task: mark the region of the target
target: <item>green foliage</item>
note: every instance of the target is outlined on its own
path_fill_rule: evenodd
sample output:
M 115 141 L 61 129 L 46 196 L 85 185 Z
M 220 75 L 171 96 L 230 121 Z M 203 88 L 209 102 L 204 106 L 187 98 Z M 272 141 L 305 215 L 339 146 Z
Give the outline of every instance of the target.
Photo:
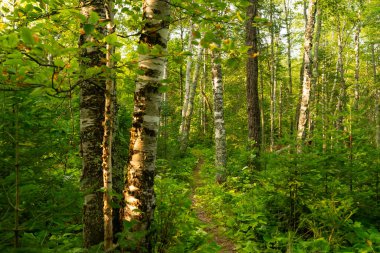
M 157 204 L 155 216 L 155 223 L 153 227 L 156 236 L 155 241 L 155 252 L 217 252 L 219 248 L 215 243 L 209 243 L 210 237 L 204 230 L 205 224 L 202 224 L 191 209 L 192 204 L 191 195 L 191 181 L 193 170 L 196 164 L 196 157 L 185 157 L 179 162 L 170 163 L 166 160 L 161 159 L 157 161 L 158 174 L 156 178 L 156 182 L 155 189 L 157 196 L 156 200 Z

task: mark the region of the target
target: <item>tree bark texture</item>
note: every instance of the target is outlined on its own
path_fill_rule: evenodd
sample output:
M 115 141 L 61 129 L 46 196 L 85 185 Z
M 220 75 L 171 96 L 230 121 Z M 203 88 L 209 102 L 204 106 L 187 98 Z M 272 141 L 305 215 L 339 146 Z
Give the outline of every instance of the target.
M 354 107 L 356 111 L 359 109 L 359 99 L 360 95 L 359 91 L 360 87 L 359 81 L 360 73 L 360 39 L 361 25 L 360 21 L 359 21 L 356 28 L 355 37 L 355 87 L 354 94 L 355 102 Z
M 319 87 L 318 88 L 319 80 L 319 50 L 320 38 L 322 26 L 322 14 L 321 9 L 317 5 L 316 20 L 317 18 L 315 37 L 314 49 L 312 67 L 312 81 L 310 93 L 310 102 L 309 109 L 310 113 L 308 115 L 308 140 L 311 140 L 313 133 L 315 125 L 315 120 L 317 116 L 318 95 Z
M 306 135 L 306 126 L 308 117 L 309 103 L 310 95 L 310 91 L 312 76 L 312 61 L 311 57 L 312 47 L 312 42 L 314 29 L 316 9 L 317 0 L 310 0 L 308 10 L 307 22 L 304 39 L 304 71 L 302 90 L 302 94 L 300 106 L 300 110 L 298 120 L 298 124 L 297 139 L 300 143 L 305 139 Z M 297 146 L 298 151 L 301 151 L 301 143 Z
M 377 83 L 377 68 L 375 54 L 375 45 L 373 42 L 371 45 L 371 56 L 372 60 L 373 76 L 373 80 L 375 88 L 375 92 L 374 96 L 375 100 L 375 115 L 376 133 L 376 146 L 379 150 L 380 146 L 380 88 L 378 88 Z
M 187 61 L 185 77 L 185 93 L 182 110 L 182 119 L 180 128 L 180 132 L 181 136 L 183 131 L 184 131 L 186 119 L 186 114 L 188 110 L 189 101 L 190 99 L 191 79 L 191 74 L 193 58 L 191 55 L 187 57 Z M 193 38 L 193 26 L 194 25 L 190 24 L 189 33 L 188 50 L 191 54 L 193 51 L 193 46 L 192 42 Z
M 110 251 L 113 247 L 113 219 L 112 196 L 113 187 L 112 184 L 112 157 L 113 135 L 115 119 L 114 120 L 115 114 L 114 104 L 115 92 L 114 81 L 112 67 L 113 69 L 113 63 L 112 56 L 114 52 L 114 47 L 108 43 L 106 46 L 106 64 L 107 68 L 105 72 L 106 76 L 105 103 L 103 127 L 102 159 L 103 175 L 103 204 L 104 226 L 104 251 Z M 110 34 L 114 33 L 113 23 L 113 15 L 112 11 L 113 5 L 110 0 L 105 0 L 106 18 L 108 20 L 107 29 L 107 33 Z
M 220 62 L 220 53 L 212 51 L 212 68 L 213 88 L 214 110 L 214 116 L 215 138 L 215 165 L 218 171 L 216 178 L 217 182 L 221 182 L 225 180 L 225 169 L 227 161 L 226 142 L 226 135 L 224 117 L 223 87 L 222 74 L 222 68 Z
M 102 68 L 105 64 L 105 44 L 100 40 L 106 35 L 107 31 L 105 25 L 91 24 L 88 22 L 80 26 L 89 25 L 94 25 L 96 29 L 90 34 L 86 34 L 84 28 L 81 34 L 79 42 L 80 52 L 80 59 L 79 59 L 82 75 L 82 80 L 80 96 L 80 130 L 82 165 L 82 169 L 81 188 L 84 193 L 83 222 L 84 228 L 83 227 L 84 245 L 87 248 L 102 242 L 104 238 L 103 199 L 103 193 L 99 190 L 103 187 L 102 168 L 102 150 L 103 128 L 102 123 L 104 119 L 105 98 L 104 94 L 106 83 L 104 75 L 98 74 L 89 77 L 85 75 L 86 69 L 93 68 Z M 106 20 L 105 0 L 93 0 L 90 5 L 85 1 L 81 1 L 81 10 L 83 15 L 89 18 L 92 12 L 97 14 L 101 20 Z M 92 43 L 84 46 L 85 43 Z
M 287 36 L 287 59 L 288 81 L 288 105 L 289 109 L 288 110 L 292 113 L 289 113 L 290 117 L 289 121 L 290 127 L 290 133 L 292 134 L 294 130 L 294 117 L 292 111 L 293 113 L 293 87 L 292 70 L 291 49 L 291 26 L 290 9 L 290 5 L 289 0 L 284 0 L 285 18 L 285 23 Z
M 246 88 L 247 96 L 248 118 L 248 135 L 249 141 L 253 141 L 254 143 L 253 147 L 260 148 L 261 139 L 260 132 L 261 131 L 259 99 L 258 88 L 258 44 L 257 27 L 253 19 L 257 16 L 257 10 L 258 0 L 250 0 L 250 4 L 247 8 L 246 38 L 246 45 L 250 47 L 248 51 L 248 56 L 246 64 Z
M 151 237 L 148 232 L 152 223 L 155 206 L 154 183 L 156 154 L 157 152 L 157 139 L 159 124 L 159 117 L 161 97 L 159 89 L 162 85 L 161 81 L 163 76 L 165 61 L 164 55 L 166 51 L 168 34 L 169 18 L 169 2 L 160 0 L 145 0 L 143 3 L 143 24 L 142 32 L 139 43 L 144 43 L 150 48 L 157 47 L 162 49 L 161 56 L 147 54 L 145 55 L 139 54 L 139 68 L 145 72 L 137 77 L 134 99 L 134 109 L 128 160 L 124 193 L 125 206 L 123 214 L 123 220 L 134 223 L 131 231 L 141 233 L 143 236 L 136 238 L 131 247 L 133 252 L 152 252 Z
M 270 82 L 271 86 L 270 93 L 270 151 L 273 152 L 274 140 L 275 117 L 276 109 L 276 75 L 276 70 L 275 41 L 275 37 L 274 39 L 275 33 L 274 29 L 273 16 L 274 8 L 273 1 L 271 0 L 270 3 L 270 24 L 271 22 L 270 31 Z
M 200 69 L 200 65 L 202 58 L 203 49 L 202 46 L 199 46 L 197 54 L 197 59 L 195 65 L 194 76 L 189 88 L 188 102 L 186 108 L 186 112 L 184 112 L 182 122 L 182 126 L 180 146 L 180 151 L 185 154 L 188 144 L 190 131 L 191 121 L 193 113 L 194 107 L 194 101 L 196 90 L 197 84 L 198 84 Z
M 340 90 L 336 107 L 336 112 L 338 117 L 336 123 L 336 129 L 341 130 L 343 130 L 343 116 L 342 114 L 346 105 L 347 99 L 347 89 L 344 74 L 343 52 L 344 47 L 343 42 L 343 33 L 345 29 L 345 25 L 344 24 L 342 30 L 340 26 L 340 21 L 338 18 L 338 58 L 337 67 L 338 73 L 337 73 L 340 86 Z

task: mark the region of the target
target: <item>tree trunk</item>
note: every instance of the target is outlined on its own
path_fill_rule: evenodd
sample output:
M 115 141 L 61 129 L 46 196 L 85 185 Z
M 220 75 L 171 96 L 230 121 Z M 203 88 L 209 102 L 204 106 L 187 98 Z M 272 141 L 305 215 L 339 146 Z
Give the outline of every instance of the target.
M 206 89 L 208 82 L 208 73 L 209 73 L 207 69 L 207 50 L 204 50 L 203 67 L 203 75 L 201 87 L 201 122 L 202 134 L 206 137 L 208 121 L 207 118 L 207 106 L 206 93 Z
M 302 96 L 300 105 L 300 109 L 298 121 L 298 125 L 297 138 L 298 142 L 297 151 L 300 152 L 301 150 L 302 142 L 305 138 L 306 135 L 305 132 L 308 115 L 309 105 L 310 91 L 312 75 L 311 53 L 312 51 L 312 43 L 314 28 L 316 9 L 317 0 L 310 0 L 309 2 L 307 23 L 305 32 L 304 43 L 304 73 L 302 89 Z
M 128 161 L 126 174 L 127 176 L 124 191 L 124 198 L 126 205 L 124 209 L 123 218 L 126 221 L 133 222 L 132 231 L 139 233 L 134 242 L 130 242 L 130 249 L 134 252 L 152 252 L 151 237 L 148 232 L 152 223 L 155 206 L 154 183 L 156 154 L 157 150 L 157 138 L 159 123 L 160 102 L 161 98 L 160 90 L 165 63 L 164 57 L 155 55 L 148 55 L 139 54 L 139 68 L 144 71 L 144 74 L 140 74 L 137 79 L 134 100 L 134 108 Z M 139 43 L 147 45 L 150 49 L 155 48 L 162 50 L 161 55 L 165 54 L 167 43 L 169 20 L 169 3 L 165 1 L 155 0 L 145 0 L 143 3 L 143 24 L 142 32 Z
M 81 140 L 82 168 L 81 188 L 84 193 L 83 227 L 84 246 L 88 248 L 103 242 L 104 236 L 103 201 L 102 197 L 103 193 L 99 190 L 103 187 L 102 166 L 102 150 L 103 128 L 102 123 L 104 119 L 105 98 L 104 93 L 106 86 L 105 76 L 101 75 L 85 76 L 86 69 L 93 68 L 99 69 L 105 65 L 105 44 L 101 41 L 107 32 L 106 26 L 91 24 L 89 21 L 81 25 L 82 27 L 79 43 L 80 51 L 80 64 L 82 76 L 82 80 L 80 97 L 80 136 Z M 106 20 L 106 10 L 103 0 L 94 0 L 89 5 L 86 1 L 81 1 L 82 14 L 89 19 L 91 13 L 95 13 L 99 16 L 100 20 Z M 84 26 L 95 26 L 94 31 L 87 34 Z M 88 42 L 92 41 L 91 46 L 83 46 Z
M 290 13 L 289 0 L 284 0 L 285 18 L 285 23 L 287 36 L 287 60 L 288 80 L 288 103 L 289 111 L 292 113 L 289 113 L 290 117 L 289 121 L 290 127 L 290 132 L 292 135 L 294 131 L 294 127 L 293 110 L 293 90 L 292 75 L 292 71 L 291 50 L 291 39 L 290 35 L 291 31 L 291 24 Z
M 340 90 L 336 107 L 336 112 L 338 116 L 338 118 L 336 122 L 336 129 L 341 130 L 343 130 L 343 112 L 346 105 L 347 96 L 346 93 L 346 89 L 347 89 L 344 76 L 343 52 L 344 47 L 343 44 L 343 33 L 345 29 L 345 24 L 341 30 L 340 24 L 340 20 L 338 20 L 338 68 L 337 66 L 338 74 L 338 79 L 340 86 Z
M 361 25 L 360 21 L 359 21 L 356 28 L 355 39 L 355 89 L 354 94 L 355 102 L 354 107 L 357 112 L 359 108 L 359 84 L 360 64 L 360 39 Z
M 103 134 L 102 153 L 103 181 L 103 204 L 104 226 L 104 251 L 110 251 L 113 247 L 113 219 L 112 196 L 112 154 L 114 123 L 115 123 L 114 106 L 115 91 L 113 73 L 113 63 L 112 56 L 114 52 L 113 46 L 107 43 L 106 48 L 106 67 L 107 65 L 106 76 L 105 105 L 103 126 L 104 130 Z M 106 15 L 106 19 L 108 20 L 107 29 L 108 35 L 114 33 L 113 23 L 113 15 L 112 10 L 113 6 L 112 2 L 108 0 L 109 1 L 105 1 Z
M 180 145 L 180 149 L 181 153 L 185 153 L 188 145 L 190 129 L 191 122 L 193 111 L 194 105 L 194 101 L 196 90 L 197 85 L 199 78 L 200 67 L 200 63 L 202 59 L 203 48 L 199 45 L 197 56 L 197 60 L 195 64 L 195 69 L 193 79 L 190 85 L 189 90 L 188 100 L 186 108 L 186 110 L 183 115 L 182 123 L 182 127 Z
M 270 45 L 271 50 L 270 55 L 270 82 L 271 86 L 270 105 L 270 149 L 271 153 L 273 151 L 274 141 L 274 130 L 276 106 L 276 74 L 275 76 L 276 69 L 275 64 L 276 66 L 275 57 L 275 53 L 274 46 L 275 48 L 274 34 L 273 13 L 273 1 L 271 0 L 270 3 L 270 21 L 271 25 L 270 30 L 270 41 L 271 47 Z
M 372 42 L 371 47 L 372 64 L 373 70 L 373 78 L 375 89 L 375 96 L 374 94 L 375 100 L 375 112 L 376 132 L 376 146 L 379 150 L 380 146 L 380 91 L 377 85 L 377 73 L 376 69 L 377 69 L 375 57 L 375 44 L 373 43 Z
M 247 9 L 247 15 L 248 19 L 246 25 L 246 45 L 250 47 L 248 51 L 248 56 L 246 64 L 246 73 L 247 79 L 246 81 L 248 113 L 248 137 L 250 142 L 254 143 L 252 147 L 260 149 L 261 138 L 260 134 L 261 130 L 260 117 L 259 96 L 258 91 L 258 38 L 257 27 L 253 19 L 257 16 L 257 10 L 258 0 L 250 0 L 250 4 Z
M 308 121 L 308 140 L 311 141 L 312 139 L 313 132 L 315 125 L 315 119 L 317 116 L 318 100 L 318 96 L 319 86 L 318 88 L 319 80 L 319 60 L 318 56 L 319 52 L 320 37 L 322 25 L 322 17 L 321 8 L 317 7 L 317 11 L 316 16 L 317 22 L 315 38 L 313 58 L 312 67 L 312 85 L 310 93 L 310 102 L 309 109 L 310 113 L 307 115 L 309 116 Z
M 188 107 L 190 98 L 191 80 L 192 59 L 191 55 L 187 57 L 187 61 L 185 77 L 185 93 L 182 110 L 182 119 L 180 129 L 180 131 L 181 137 L 184 130 L 186 122 L 186 114 L 188 110 Z M 188 46 L 187 50 L 191 53 L 192 53 L 193 49 L 192 43 L 193 37 L 192 33 L 193 27 L 192 23 L 191 25 L 190 23 L 189 33 L 189 37 Z M 181 147 L 181 152 L 182 150 L 182 145 Z
M 225 181 L 226 172 L 225 171 L 227 159 L 226 148 L 226 134 L 224 124 L 224 110 L 223 93 L 222 70 L 220 62 L 220 53 L 212 51 L 212 69 L 213 87 L 214 109 L 214 115 L 215 137 L 215 165 L 217 169 L 216 181 L 220 183 L 221 182 Z

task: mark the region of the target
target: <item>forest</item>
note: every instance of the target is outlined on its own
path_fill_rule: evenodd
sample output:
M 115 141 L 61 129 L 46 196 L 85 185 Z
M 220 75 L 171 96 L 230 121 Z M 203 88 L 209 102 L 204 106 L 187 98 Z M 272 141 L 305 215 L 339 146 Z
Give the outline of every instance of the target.
M 46 253 L 115 252 L 156 253 L 269 252 L 299 253 L 318 252 L 373 253 L 380 250 L 380 0 L 141 0 L 1 0 L 0 5 L 0 246 L 0 252 Z

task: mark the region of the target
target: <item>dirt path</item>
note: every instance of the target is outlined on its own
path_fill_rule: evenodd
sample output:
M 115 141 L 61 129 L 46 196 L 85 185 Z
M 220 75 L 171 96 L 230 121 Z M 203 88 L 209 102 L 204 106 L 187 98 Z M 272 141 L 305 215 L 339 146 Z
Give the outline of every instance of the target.
M 192 197 L 191 195 L 193 209 L 194 209 L 199 219 L 208 226 L 204 229 L 207 233 L 211 234 L 215 241 L 221 248 L 220 253 L 233 253 L 238 252 L 234 249 L 234 245 L 231 240 L 224 236 L 217 225 L 213 222 L 212 218 L 208 215 L 206 209 L 201 204 L 197 202 L 197 199 L 193 196 L 195 196 L 195 192 L 197 188 L 203 186 L 203 182 L 200 174 L 200 170 L 204 162 L 204 158 L 199 158 L 197 165 L 193 173 L 194 183 L 192 191 Z

